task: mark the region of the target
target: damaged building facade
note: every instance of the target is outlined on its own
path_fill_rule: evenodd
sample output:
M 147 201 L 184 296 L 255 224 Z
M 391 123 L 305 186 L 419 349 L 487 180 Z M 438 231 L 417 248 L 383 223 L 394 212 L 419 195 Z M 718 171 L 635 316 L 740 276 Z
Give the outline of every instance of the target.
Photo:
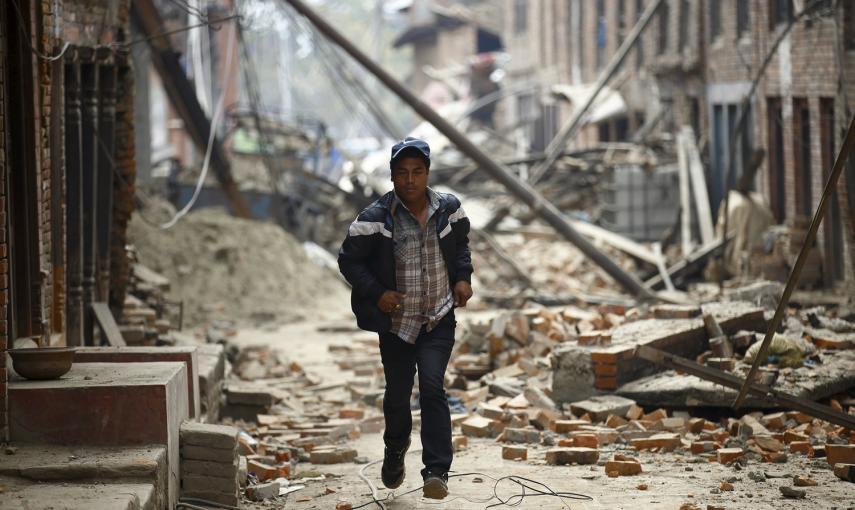
M 855 103 L 852 78 L 855 7 L 846 2 L 736 2 L 696 2 L 664 0 L 601 97 L 617 93 L 623 107 L 598 113 L 596 104 L 589 122 L 570 146 L 582 147 L 608 142 L 628 142 L 640 129 L 653 134 L 675 134 L 683 125 L 692 127 L 705 160 L 706 178 L 713 215 L 724 198 L 728 156 L 742 102 L 757 72 L 779 36 L 783 36 L 750 101 L 745 129 L 735 141 L 732 183 L 736 183 L 749 164 L 754 149 L 763 148 L 766 156 L 753 181 L 753 189 L 762 194 L 778 222 L 789 228 L 792 240 L 802 236 L 817 205 Z M 550 1 L 508 0 L 504 2 L 504 40 L 511 55 L 505 87 L 521 82 L 537 82 L 531 92 L 505 100 L 503 125 L 515 126 L 527 119 L 534 119 L 526 132 L 532 148 L 542 150 L 572 113 L 573 105 L 555 99 L 556 84 L 567 84 L 584 98 L 651 0 Z M 840 180 L 829 212 L 819 231 L 815 252 L 810 260 L 825 287 L 855 280 L 852 244 L 855 239 L 855 180 L 850 172 Z M 811 10 L 788 27 L 807 5 Z M 781 278 L 781 272 L 764 276 Z
M 0 383 L 4 437 L 9 438 L 6 353 L 19 340 L 31 339 L 39 345 L 94 345 L 92 303 L 122 303 L 129 270 L 124 235 L 133 207 L 134 160 L 133 127 L 133 77 L 126 53 L 120 50 L 128 35 L 129 2 L 66 1 L 62 2 L 17 0 L 4 3 L 1 14 L 0 49 L 3 65 L 0 69 L 0 198 L 0 347 L 4 352 Z

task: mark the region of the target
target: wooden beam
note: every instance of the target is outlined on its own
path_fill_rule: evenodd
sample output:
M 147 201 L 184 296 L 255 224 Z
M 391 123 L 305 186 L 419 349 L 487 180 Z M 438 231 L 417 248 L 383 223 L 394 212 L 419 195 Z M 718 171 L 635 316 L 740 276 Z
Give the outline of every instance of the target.
M 809 415 L 855 431 L 855 416 L 849 415 L 807 399 L 799 398 L 758 383 L 751 383 L 733 374 L 699 364 L 689 360 L 646 345 L 639 345 L 635 351 L 635 356 L 673 369 L 682 371 L 711 382 L 735 389 L 743 387 L 753 394 L 760 396 L 784 407 L 803 412 Z
M 703 166 L 693 132 L 690 127 L 684 125 L 682 132 L 687 154 L 688 165 L 692 187 L 694 192 L 695 204 L 697 211 L 702 245 L 708 245 L 714 241 L 715 236 L 711 210 Z
M 681 210 L 681 243 L 683 256 L 686 256 L 692 252 L 693 246 L 691 223 L 691 215 L 692 205 L 690 195 L 690 185 L 689 168 L 685 132 L 681 131 L 677 136 L 677 143 L 678 167 L 680 198 Z

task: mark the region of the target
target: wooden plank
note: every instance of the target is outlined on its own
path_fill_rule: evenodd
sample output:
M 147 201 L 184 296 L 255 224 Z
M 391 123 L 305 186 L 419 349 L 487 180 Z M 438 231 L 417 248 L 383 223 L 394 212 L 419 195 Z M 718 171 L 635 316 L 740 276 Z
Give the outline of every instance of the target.
M 703 166 L 697 146 L 691 128 L 685 126 L 683 129 L 691 182 L 693 189 L 699 224 L 702 244 L 706 245 L 714 241 L 715 236 L 710 205 L 709 200 Z
M 693 247 L 693 242 L 691 234 L 691 212 L 690 183 L 685 132 L 684 131 L 677 134 L 678 173 L 680 190 L 681 218 L 681 238 L 682 252 L 684 256 L 692 253 Z
M 603 242 L 611 246 L 653 265 L 656 265 L 660 259 L 660 257 L 643 245 L 625 237 L 587 222 L 575 220 L 568 220 L 575 230 L 583 235 L 592 239 Z
M 108 345 L 113 346 L 125 346 L 127 345 L 122 336 L 106 302 L 92 302 L 91 307 L 92 311 Z
M 671 266 L 667 272 L 672 279 L 681 276 L 696 265 L 702 262 L 719 250 L 723 244 L 721 239 L 717 238 L 711 243 L 702 246 L 689 256 Z M 661 275 L 657 274 L 646 281 L 644 285 L 651 289 L 662 286 L 664 282 Z M 734 238 L 733 233 L 727 238 Z
M 661 245 L 657 242 L 653 244 L 653 251 L 657 256 L 657 260 L 656 265 L 660 275 L 664 281 L 666 289 L 669 291 L 674 291 L 676 290 L 671 280 L 667 270 L 665 266 L 665 260 L 661 250 Z

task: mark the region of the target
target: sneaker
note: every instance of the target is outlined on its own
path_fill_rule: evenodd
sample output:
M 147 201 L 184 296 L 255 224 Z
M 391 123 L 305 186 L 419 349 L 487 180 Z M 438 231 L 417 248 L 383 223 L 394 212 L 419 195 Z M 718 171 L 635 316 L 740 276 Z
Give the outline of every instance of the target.
M 447 473 L 438 474 L 428 471 L 424 478 L 423 495 L 425 498 L 434 499 L 444 499 L 448 494 L 448 487 L 447 483 L 448 477 Z
M 405 476 L 405 465 L 404 461 L 406 453 L 410 445 L 410 440 L 408 439 L 407 443 L 402 449 L 398 450 L 391 449 L 387 446 L 384 451 L 384 460 L 382 465 L 381 474 L 382 481 L 385 487 L 389 489 L 394 489 L 398 487 L 403 483 Z

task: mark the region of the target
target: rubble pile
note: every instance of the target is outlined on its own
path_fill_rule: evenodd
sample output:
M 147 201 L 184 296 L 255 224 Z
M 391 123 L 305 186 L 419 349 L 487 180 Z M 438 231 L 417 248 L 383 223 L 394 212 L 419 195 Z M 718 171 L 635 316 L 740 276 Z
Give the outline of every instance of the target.
M 311 469 L 297 470 L 302 462 L 318 465 L 368 461 L 357 456 L 357 451 L 347 446 L 347 441 L 358 438 L 363 432 L 379 433 L 383 427 L 382 412 L 378 406 L 382 401 L 382 389 L 373 391 L 383 379 L 376 377 L 379 356 L 375 359 L 370 355 L 377 352 L 376 340 L 332 347 L 333 354 L 339 357 L 339 367 L 356 372 L 347 382 L 325 384 L 319 378 L 308 373 L 295 361 L 289 359 L 286 353 L 263 346 L 252 346 L 241 349 L 235 358 L 231 375 L 225 385 L 221 410 L 223 421 L 241 429 L 239 452 L 246 467 L 247 498 L 261 500 L 300 490 L 308 480 L 324 479 Z M 370 364 L 370 371 L 364 368 Z
M 585 344 L 608 344 L 610 340 L 608 330 L 634 318 L 640 317 L 638 310 L 625 315 L 626 310 L 623 306 L 603 305 L 591 311 L 569 305 L 558 310 L 530 303 L 525 309 L 490 313 L 483 319 L 477 319 L 462 325 L 452 359 L 452 372 L 468 378 L 476 378 L 492 373 L 491 378 L 512 377 L 525 373 L 546 375 L 545 368 L 549 367 L 548 356 L 554 346 L 563 342 L 573 341 Z M 462 379 L 457 379 L 451 383 L 451 388 L 460 388 Z
M 166 296 L 171 286 L 170 281 L 166 278 L 138 262 L 134 262 L 128 290 L 125 296 L 119 320 L 119 330 L 127 345 L 138 346 L 172 345 L 172 340 L 168 334 L 172 329 L 181 329 L 183 320 L 180 306 L 167 300 Z
M 293 236 L 274 224 L 242 219 L 230 216 L 223 210 L 207 208 L 192 212 L 171 228 L 164 230 L 149 224 L 135 216 L 129 226 L 129 236 L 137 251 L 139 262 L 166 277 L 172 284 L 165 295 L 171 300 L 184 303 L 184 321 L 186 326 L 196 326 L 214 319 L 229 319 L 254 322 L 286 322 L 303 317 L 319 309 L 347 306 L 347 288 L 336 273 L 311 261 L 302 245 Z
M 617 396 L 606 395 L 564 405 L 561 410 L 533 404 L 522 395 L 517 397 L 495 396 L 476 406 L 476 413 L 456 415 L 453 420 L 461 435 L 454 438 L 457 448 L 465 447 L 468 438 L 493 438 L 503 444 L 501 458 L 511 460 L 544 459 L 550 465 L 599 465 L 608 477 L 640 475 L 646 469 L 640 455 L 652 462 L 656 459 L 648 454 L 673 454 L 688 463 L 705 463 L 738 464 L 744 468 L 756 463 L 783 463 L 794 457 L 817 459 L 811 467 L 833 469 L 839 478 L 849 481 L 855 460 L 855 433 L 796 411 L 746 414 L 740 418 L 728 418 L 717 421 L 692 416 L 686 412 L 670 412 L 661 408 L 648 412 L 631 400 Z M 794 479 L 795 486 L 806 486 L 805 480 Z M 849 412 L 855 415 L 855 406 L 849 406 Z
M 573 245 L 558 239 L 550 231 L 541 229 L 522 229 L 517 233 L 508 233 L 495 236 L 493 243 L 484 242 L 477 234 L 473 234 L 473 264 L 479 269 L 475 274 L 479 291 L 476 298 L 500 302 L 527 290 L 541 297 L 565 298 L 574 295 L 596 295 L 616 297 L 622 296 L 619 286 L 599 266 L 595 264 Z M 603 244 L 600 249 L 627 271 L 633 273 L 638 271 L 639 263 L 627 254 Z

